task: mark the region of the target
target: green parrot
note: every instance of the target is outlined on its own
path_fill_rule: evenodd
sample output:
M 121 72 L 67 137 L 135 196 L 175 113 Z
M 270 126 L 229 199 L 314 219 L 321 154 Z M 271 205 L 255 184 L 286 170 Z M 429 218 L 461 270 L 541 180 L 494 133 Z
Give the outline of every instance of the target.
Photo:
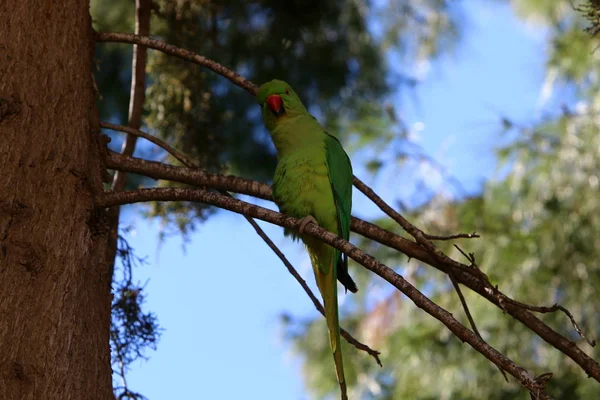
M 307 224 L 315 223 L 345 239 L 349 239 L 352 198 L 352 168 L 349 158 L 336 138 L 328 134 L 314 117 L 310 115 L 298 96 L 287 83 L 280 80 L 273 80 L 260 86 L 257 96 L 265 126 L 269 131 L 278 154 L 278 162 L 273 180 L 273 197 L 282 213 L 301 219 L 299 234 L 286 229 L 286 235 L 290 234 L 295 238 L 300 237 L 307 247 L 318 287 L 323 298 L 326 318 L 338 381 L 342 392 L 342 400 L 347 398 L 341 350 L 337 296 L 337 280 L 353 293 L 357 292 L 358 288 L 348 273 L 348 260 L 346 255 L 304 232 Z

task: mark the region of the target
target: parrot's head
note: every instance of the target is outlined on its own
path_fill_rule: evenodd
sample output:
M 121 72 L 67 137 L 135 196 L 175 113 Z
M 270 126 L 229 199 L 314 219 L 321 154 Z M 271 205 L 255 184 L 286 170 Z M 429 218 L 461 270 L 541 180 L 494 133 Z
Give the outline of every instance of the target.
M 263 119 L 267 128 L 271 131 L 281 122 L 298 115 L 308 113 L 298 96 L 286 82 L 279 80 L 273 80 L 260 86 L 257 95 L 257 99 L 261 108 Z

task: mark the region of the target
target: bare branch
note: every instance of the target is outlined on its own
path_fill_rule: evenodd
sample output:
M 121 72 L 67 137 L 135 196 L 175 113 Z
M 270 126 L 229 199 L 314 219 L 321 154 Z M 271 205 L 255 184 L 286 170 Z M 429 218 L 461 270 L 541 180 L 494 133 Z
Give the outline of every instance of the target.
M 454 244 L 454 247 L 470 262 L 470 266 L 475 267 L 476 267 L 476 262 L 475 257 L 473 253 L 470 253 L 468 254 L 464 251 L 456 244 Z
M 527 371 L 499 352 L 458 321 L 448 312 L 433 302 L 393 270 L 362 251 L 348 242 L 314 224 L 310 224 L 305 227 L 305 232 L 320 239 L 324 242 L 346 254 L 351 258 L 389 282 L 408 297 L 420 308 L 441 322 L 458 337 L 499 367 L 511 374 L 526 388 L 539 399 L 551 399 L 544 391 L 544 387 L 535 380 Z M 300 224 L 298 220 L 259 206 L 247 203 L 237 199 L 199 189 L 167 188 L 155 188 L 124 192 L 108 192 L 98 201 L 98 206 L 104 207 L 150 201 L 197 201 L 251 217 L 260 219 L 287 228 L 298 229 Z
M 145 97 L 145 87 L 147 56 L 147 52 L 146 48 L 142 46 L 134 45 L 133 49 L 132 68 L 132 73 L 128 121 L 128 126 L 134 129 L 139 129 L 141 125 L 141 119 Z M 137 35 L 149 35 L 150 23 L 151 0 L 136 0 L 136 16 L 135 31 Z M 128 135 L 123 145 L 121 153 L 128 156 L 132 155 L 135 149 L 137 137 L 132 135 Z M 116 171 L 112 189 L 118 191 L 123 190 L 126 181 L 125 174 Z
M 206 68 L 226 78 L 236 85 L 244 89 L 254 96 L 258 90 L 257 86 L 247 79 L 214 61 L 185 49 L 179 48 L 159 40 L 152 39 L 146 36 L 142 36 L 134 34 L 109 32 L 97 32 L 95 36 L 97 42 L 117 42 L 134 44 L 158 50 L 166 54 L 174 56 L 190 61 Z
M 146 47 L 134 46 L 133 50 L 132 67 L 132 72 L 129 107 L 128 124 L 132 129 L 139 129 L 141 125 L 141 119 L 145 97 L 145 87 L 147 56 L 147 52 Z M 111 278 L 114 272 L 114 266 L 117 249 L 118 233 L 120 214 L 120 208 L 117 207 L 110 210 L 108 214 L 109 234 L 106 259 Z M 150 28 L 151 0 L 136 0 L 136 14 L 135 33 L 141 35 L 148 35 Z M 137 136 L 127 135 L 122 147 L 122 154 L 129 156 L 135 152 Z M 121 171 L 116 171 L 113 178 L 112 189 L 116 191 L 121 191 L 125 187 L 126 181 L 126 174 Z
M 109 129 L 126 133 L 137 137 L 141 137 L 151 142 L 160 147 L 166 151 L 174 157 L 184 165 L 188 167 L 197 167 L 186 155 L 179 151 L 174 148 L 164 141 L 152 135 L 142 131 L 141 130 L 126 126 L 118 125 L 106 122 L 100 122 L 100 126 L 103 128 Z
M 463 233 L 445 236 L 432 235 L 430 234 L 424 233 L 425 238 L 429 239 L 430 240 L 445 241 L 457 239 L 461 238 L 465 238 L 469 239 L 474 238 L 478 238 L 481 236 L 475 232 L 469 234 Z
M 452 260 L 431 243 L 430 239 L 439 240 L 448 240 L 463 237 L 479 237 L 475 233 L 466 235 L 461 234 L 450 236 L 436 236 L 426 234 L 416 227 L 394 210 L 386 203 L 368 186 L 354 176 L 353 181 L 355 186 L 378 206 L 383 211 L 402 226 L 406 231 L 414 237 L 416 241 L 441 262 L 452 264 L 452 268 L 457 268 L 463 271 L 476 276 L 483 281 L 486 285 L 491 286 L 489 279 L 476 265 L 473 254 L 471 269 L 465 266 Z M 476 336 L 483 340 L 476 326 L 463 295 L 457 282 L 453 270 L 447 272 L 458 295 L 466 315 Z M 508 380 L 504 371 L 501 366 L 497 365 L 504 378 Z
M 576 362 L 588 375 L 600 382 L 600 365 L 577 346 L 577 344 L 555 331 L 529 311 L 510 302 L 510 298 L 488 282 L 480 279 L 468 271 L 473 268 L 453 260 L 450 264 L 441 261 L 422 246 L 414 242 L 368 222 L 353 217 L 351 221 L 351 227 L 353 231 L 370 239 L 401 252 L 410 258 L 417 259 L 447 274 L 453 273 L 458 283 L 465 285 L 522 323 L 548 343 Z M 115 153 L 108 153 L 105 162 L 108 168 L 118 169 L 151 177 L 155 179 L 164 179 L 199 186 L 212 187 L 248 195 L 259 198 L 268 200 L 272 199 L 270 187 L 265 184 L 237 177 L 206 173 L 201 170 L 170 166 L 165 164 L 147 161 L 131 157 L 125 157 Z M 455 264 L 459 264 L 462 268 L 455 268 Z
M 252 218 L 247 217 L 249 221 L 258 234 L 280 259 L 286 267 L 291 275 L 294 277 L 308 295 L 316 309 L 325 317 L 325 310 L 306 282 L 292 265 L 281 251 L 265 233 Z M 344 329 L 340 327 L 340 335 L 349 343 L 358 349 L 366 352 L 374 358 L 379 366 L 382 367 L 381 361 L 379 357 L 380 352 L 372 349 L 367 345 L 360 342 Z
M 272 200 L 271 190 L 269 185 L 238 177 L 211 173 L 195 168 L 177 167 L 158 162 L 149 161 L 133 157 L 127 157 L 114 152 L 109 151 L 106 156 L 105 161 L 106 167 L 110 169 L 114 169 L 142 175 L 156 179 L 167 180 L 199 186 L 205 186 L 221 190 L 226 190 L 268 200 Z
M 468 305 L 461 290 L 459 285 L 456 279 L 452 273 L 448 275 L 453 285 L 453 286 L 459 297 L 461 304 L 469 322 L 472 330 L 479 338 L 483 340 L 483 339 L 470 312 Z M 502 368 L 498 367 L 499 370 L 507 382 L 509 382 L 508 378 L 505 372 Z
M 538 306 L 526 304 L 513 299 L 508 298 L 506 301 L 524 309 L 535 312 L 542 313 L 550 313 L 554 312 L 559 311 L 563 312 L 569 319 L 574 328 L 580 336 L 582 338 L 591 346 L 594 347 L 596 346 L 596 341 L 588 338 L 581 329 L 574 318 L 571 312 L 567 309 L 559 304 L 555 304 L 551 306 Z

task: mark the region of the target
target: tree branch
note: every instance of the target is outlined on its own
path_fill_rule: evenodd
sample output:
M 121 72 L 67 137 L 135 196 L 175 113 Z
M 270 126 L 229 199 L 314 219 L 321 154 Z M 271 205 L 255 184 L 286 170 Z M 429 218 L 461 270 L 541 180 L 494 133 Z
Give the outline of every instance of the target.
M 132 72 L 129 109 L 128 122 L 129 127 L 135 129 L 139 129 L 141 125 L 141 119 L 145 97 L 145 86 L 147 55 L 147 51 L 145 47 L 141 47 L 136 45 L 133 49 L 132 66 Z M 116 259 L 120 213 L 120 208 L 116 207 L 109 211 L 108 216 L 109 231 L 106 261 L 111 277 L 113 276 Z M 141 35 L 148 35 L 150 28 L 151 0 L 136 0 L 136 14 L 135 33 Z M 124 156 L 129 156 L 133 155 L 136 145 L 137 137 L 133 135 L 127 135 L 126 139 L 123 144 L 121 152 Z M 126 173 L 117 170 L 113 178 L 112 189 L 116 191 L 120 191 L 124 189 L 126 182 Z
M 477 277 L 483 281 L 490 284 L 489 279 L 483 272 L 477 269 L 466 266 L 453 260 L 447 256 L 434 245 L 427 237 L 425 233 L 413 225 L 400 214 L 391 207 L 367 185 L 354 175 L 353 180 L 353 185 L 375 204 L 385 213 L 395 221 L 407 232 L 423 247 L 442 263 L 450 265 L 454 268 L 462 270 Z
M 468 320 L 472 330 L 479 338 L 483 340 L 483 339 L 470 312 L 468 305 L 460 287 L 453 273 L 448 274 L 448 275 L 458 296 L 466 316 Z M 499 367 L 498 368 L 506 381 L 509 382 L 508 378 L 504 370 Z
M 348 242 L 314 224 L 310 224 L 305 227 L 305 232 L 320 239 L 327 244 L 341 251 L 365 267 L 389 282 L 413 301 L 420 308 L 441 322 L 458 337 L 499 367 L 505 370 L 518 380 L 535 398 L 544 399 L 551 399 L 545 392 L 544 385 L 540 384 L 527 371 L 499 352 L 458 321 L 448 312 L 433 302 L 393 270 L 362 251 Z M 236 199 L 200 189 L 166 188 L 154 188 L 134 191 L 106 193 L 103 198 L 99 200 L 98 206 L 104 207 L 150 201 L 196 201 L 211 205 L 251 217 L 260 219 L 287 228 L 298 229 L 300 224 L 297 219 L 289 217 L 271 210 Z
M 142 112 L 145 99 L 145 87 L 147 56 L 146 47 L 133 46 L 132 71 L 128 120 L 128 124 L 131 129 L 140 128 Z M 109 230 L 105 262 L 112 281 L 114 273 L 118 248 L 120 213 L 120 207 L 114 207 L 109 210 L 107 214 Z M 136 0 L 135 33 L 148 36 L 150 27 L 151 0 Z M 118 398 L 144 398 L 142 396 L 130 391 L 128 387 L 125 375 L 125 365 L 121 351 L 116 352 L 120 367 L 116 374 L 121 376 L 123 384 L 122 394 Z M 124 156 L 133 155 L 136 146 L 137 136 L 127 135 L 121 150 Z M 114 175 L 112 185 L 113 191 L 123 191 L 127 178 L 126 173 L 117 170 Z
M 571 312 L 560 304 L 555 304 L 551 306 L 538 306 L 526 304 L 513 299 L 508 298 L 507 301 L 517 306 L 530 311 L 541 313 L 551 313 L 559 311 L 563 312 L 570 320 L 572 325 L 576 331 L 590 346 L 595 347 L 596 345 L 596 341 L 588 338 L 581 329 L 574 318 Z
M 171 45 L 159 40 L 152 39 L 146 36 L 135 34 L 108 32 L 96 32 L 95 36 L 96 42 L 115 42 L 135 44 L 160 51 L 166 54 L 181 58 L 190 61 L 208 69 L 226 78 L 236 85 L 244 89 L 254 96 L 259 88 L 249 80 L 234 72 L 217 62 L 187 50 Z
M 117 153 L 109 151 L 106 156 L 105 161 L 106 168 L 119 170 L 138 174 L 159 180 L 166 180 L 199 186 L 204 186 L 222 190 L 226 190 L 268 200 L 272 200 L 271 188 L 268 185 L 247 179 L 229 175 L 230 176 L 206 172 L 200 169 L 183 167 L 177 167 L 158 162 L 144 160 L 139 158 L 131 157 L 127 157 Z
M 455 234 L 446 236 L 440 235 L 433 235 L 425 233 L 424 234 L 425 238 L 429 239 L 430 240 L 445 241 L 457 239 L 462 238 L 478 238 L 481 236 L 474 232 L 469 234 L 463 233 Z
M 569 318 L 574 327 L 580 336 L 588 342 L 591 346 L 595 346 L 595 342 L 588 339 L 581 330 L 575 321 L 570 312 L 563 307 L 558 305 L 551 307 L 539 307 L 529 306 L 525 304 L 514 300 L 500 293 L 497 287 L 493 286 L 486 274 L 479 269 L 475 260 L 474 254 L 465 254 L 459 247 L 455 245 L 472 264 L 467 266 L 453 260 L 447 256 L 434 245 L 429 239 L 438 237 L 428 235 L 413 225 L 393 209 L 370 188 L 356 177 L 353 180 L 355 186 L 378 206 L 383 211 L 402 226 L 411 236 L 440 262 L 449 266 L 454 269 L 459 269 L 475 276 L 481 280 L 487 291 L 491 291 L 497 298 L 499 306 L 506 312 L 506 308 L 504 302 L 509 302 L 513 305 L 521 308 L 525 310 L 543 309 L 548 310 L 545 312 L 563 311 Z M 600 371 L 600 365 L 590 358 L 593 363 L 590 367 Z M 454 271 L 447 271 L 452 280 L 454 278 Z M 582 357 L 578 357 L 582 361 L 586 360 Z M 577 349 L 582 354 L 586 354 Z M 464 310 L 469 314 L 467 309 Z
M 447 274 L 453 273 L 457 282 L 471 289 L 522 323 L 548 343 L 576 362 L 588 375 L 600 382 L 600 365 L 577 346 L 577 344 L 558 333 L 526 309 L 514 304 L 511 299 L 489 283 L 480 279 L 468 271 L 470 267 L 452 260 L 450 264 L 441 261 L 426 250 L 423 246 L 363 220 L 353 217 L 351 221 L 352 231 L 401 252 L 410 258 L 414 258 Z M 270 187 L 262 183 L 233 176 L 228 176 L 207 173 L 200 170 L 173 166 L 120 155 L 109 151 L 106 157 L 105 164 L 110 168 L 136 173 L 156 179 L 169 180 L 199 186 L 211 187 L 244 194 L 267 200 L 272 200 Z M 455 268 L 454 264 L 459 264 L 462 268 Z
M 312 291 L 306 282 L 297 271 L 281 251 L 258 225 L 252 218 L 247 217 L 249 221 L 258 234 L 280 259 L 286 267 L 288 271 L 297 281 L 300 284 L 311 300 L 316 309 L 325 317 L 325 312 L 324 308 Z M 365 351 L 374 358 L 379 366 L 382 367 L 382 363 L 379 357 L 380 352 L 372 349 L 367 345 L 362 343 L 356 339 L 348 332 L 344 328 L 340 327 L 340 335 L 350 344 L 359 350 Z
M 174 148 L 164 141 L 152 135 L 138 129 L 127 126 L 118 125 L 106 122 L 100 122 L 100 127 L 108 129 L 123 132 L 137 137 L 141 137 L 153 143 L 166 151 L 187 167 L 193 168 L 198 168 L 193 161 L 189 159 L 186 155 Z

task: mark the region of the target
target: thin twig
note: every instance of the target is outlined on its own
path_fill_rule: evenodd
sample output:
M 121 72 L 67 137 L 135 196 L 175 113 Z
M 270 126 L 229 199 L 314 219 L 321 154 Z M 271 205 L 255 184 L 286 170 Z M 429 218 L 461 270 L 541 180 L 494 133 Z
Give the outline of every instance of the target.
M 470 312 L 468 305 L 452 270 L 448 275 L 452 283 L 454 288 L 458 295 L 463 308 L 471 326 L 476 335 L 483 340 L 483 339 Z M 505 371 L 501 367 L 497 366 L 497 367 L 503 376 L 506 382 L 509 382 L 508 378 Z M 474 256 L 472 256 L 472 266 L 475 261 Z M 455 245 L 455 247 L 462 251 L 459 247 Z
M 483 339 L 480 333 L 477 328 L 469 309 L 463 294 L 455 278 L 450 273 L 449 277 L 458 295 L 468 320 L 475 334 L 482 339 Z
M 254 96 L 258 90 L 257 86 L 247 79 L 225 67 L 217 62 L 187 50 L 171 45 L 159 40 L 151 39 L 150 37 L 133 34 L 109 32 L 96 32 L 95 36 L 96 42 L 115 42 L 135 44 L 141 46 L 158 50 L 166 54 L 174 56 L 190 61 L 206 68 L 226 78 L 236 85 L 244 89 Z
M 454 244 L 454 247 L 470 262 L 470 266 L 475 267 L 476 267 L 474 253 L 470 253 L 468 254 L 464 251 L 456 244 Z
M 534 312 L 543 313 L 549 313 L 559 311 L 563 312 L 569 319 L 574 328 L 581 338 L 583 338 L 590 346 L 595 347 L 597 341 L 593 340 L 590 340 L 584 333 L 577 323 L 570 311 L 564 307 L 558 304 L 554 304 L 553 306 L 540 306 L 530 305 L 513 299 L 503 295 L 499 299 L 504 311 L 506 311 L 505 304 L 510 303 L 520 308 Z M 479 268 L 476 262 L 474 253 L 467 254 L 456 244 L 453 246 L 460 251 L 464 257 L 468 259 L 472 267 Z M 500 293 L 495 287 L 496 292 Z
M 469 234 L 463 233 L 456 234 L 452 235 L 444 236 L 433 235 L 425 233 L 424 234 L 425 237 L 430 240 L 442 241 L 455 240 L 453 239 L 465 238 L 469 239 L 474 238 L 478 238 L 481 236 L 475 232 Z
M 495 364 L 509 373 L 519 381 L 522 385 L 541 399 L 551 399 L 544 391 L 544 387 L 540 384 L 523 368 L 518 365 L 484 341 L 454 318 L 450 313 L 436 304 L 393 270 L 338 236 L 314 224 L 310 224 L 305 227 L 305 232 L 315 237 L 346 254 L 360 264 L 382 277 L 407 296 L 420 308 L 441 322 L 460 339 L 464 341 Z M 104 207 L 150 201 L 194 201 L 212 205 L 217 207 L 262 220 L 284 227 L 292 229 L 298 229 L 300 224 L 298 220 L 259 206 L 248 203 L 213 192 L 200 189 L 168 188 L 155 188 L 124 192 L 107 192 L 98 202 L 98 206 Z
M 226 190 L 268 200 L 272 199 L 271 188 L 266 184 L 251 180 L 234 176 L 210 173 L 197 168 L 177 167 L 159 162 L 144 160 L 136 157 L 124 156 L 118 153 L 108 151 L 105 156 L 105 164 L 107 168 L 119 170 L 142 175 L 159 180 L 166 180 L 198 186 L 208 187 L 221 190 Z
M 141 137 L 153 143 L 169 153 L 170 154 L 184 165 L 191 168 L 197 168 L 197 165 L 183 153 L 174 148 L 164 141 L 152 135 L 138 129 L 126 126 L 118 125 L 106 122 L 100 122 L 100 127 L 122 132 L 138 137 Z
M 459 297 L 461 304 L 473 331 L 479 338 L 483 340 L 483 338 L 478 329 L 470 311 L 461 289 L 453 274 L 451 273 L 448 275 L 453 285 L 453 286 Z M 509 381 L 505 371 L 501 367 L 497 366 L 497 367 L 503 376 L 507 383 Z
M 325 312 L 324 308 L 312 291 L 306 282 L 292 265 L 287 258 L 275 244 L 252 218 L 246 217 L 258 234 L 280 259 L 286 267 L 291 275 L 294 277 L 308 295 L 316 309 L 325 317 Z M 383 367 L 382 363 L 379 357 L 380 352 L 372 349 L 367 345 L 360 342 L 344 329 L 340 327 L 340 335 L 350 344 L 358 349 L 366 352 L 374 358 L 379 366 Z
M 527 310 L 540 313 L 550 313 L 558 311 L 562 312 L 569 318 L 571 323 L 576 331 L 590 346 L 595 347 L 596 345 L 596 341 L 588 338 L 584 333 L 578 324 L 570 311 L 563 306 L 558 304 L 555 304 L 551 306 L 540 306 L 530 305 L 513 299 L 507 298 L 505 301 Z
M 244 215 L 245 219 L 249 222 L 256 232 L 280 259 L 286 267 L 291 275 L 298 281 L 313 303 L 318 311 L 325 317 L 325 312 L 323 307 L 305 281 L 281 251 L 258 224 L 250 217 Z M 141 137 L 153 143 L 166 151 L 187 167 L 198 167 L 186 155 L 180 152 L 162 140 L 154 136 L 140 130 L 104 122 L 100 122 L 101 127 L 123 132 Z M 340 327 L 341 336 L 349 343 L 359 350 L 364 351 L 373 357 L 381 368 L 382 363 L 379 357 L 380 352 L 372 349 L 368 345 L 364 344 L 356 339 L 348 332 L 344 329 Z M 233 197 L 227 191 L 219 190 L 224 196 Z

